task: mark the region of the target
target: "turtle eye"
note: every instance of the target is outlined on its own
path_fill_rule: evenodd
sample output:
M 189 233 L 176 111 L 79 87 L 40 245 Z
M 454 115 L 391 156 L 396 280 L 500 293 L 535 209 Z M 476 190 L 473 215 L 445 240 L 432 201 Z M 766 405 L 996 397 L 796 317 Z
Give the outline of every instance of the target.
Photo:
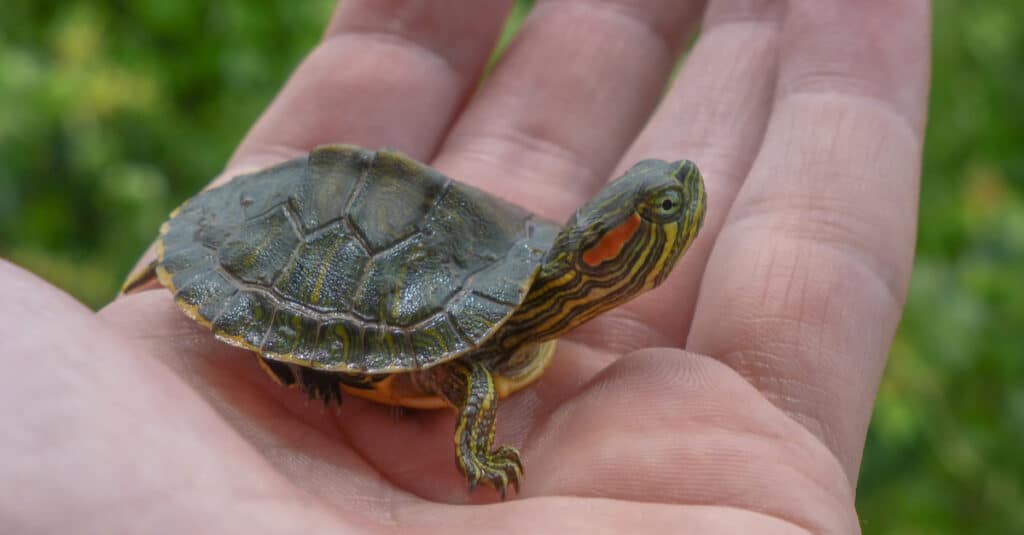
M 667 189 L 656 192 L 638 207 L 641 216 L 647 219 L 659 222 L 664 222 L 677 219 L 683 208 L 683 197 L 681 192 L 677 189 Z

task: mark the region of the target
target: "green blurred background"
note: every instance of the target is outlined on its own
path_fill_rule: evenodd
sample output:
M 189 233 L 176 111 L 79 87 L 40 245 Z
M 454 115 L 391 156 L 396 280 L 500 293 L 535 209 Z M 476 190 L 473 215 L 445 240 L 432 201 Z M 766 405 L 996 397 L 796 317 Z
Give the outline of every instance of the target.
M 169 210 L 204 185 L 221 167 L 235 145 L 307 50 L 316 43 L 335 1 L 329 0 L 248 2 L 183 0 L 91 1 L 55 3 L 7 0 L 0 16 L 0 254 L 54 282 L 94 308 L 108 301 Z M 983 2 L 935 1 L 933 89 L 925 155 L 918 250 L 907 311 L 896 339 L 867 442 L 858 501 L 865 533 L 1024 533 L 1024 282 L 1024 28 L 1024 1 L 994 0 Z M 512 21 L 521 20 L 529 2 L 519 2 Z

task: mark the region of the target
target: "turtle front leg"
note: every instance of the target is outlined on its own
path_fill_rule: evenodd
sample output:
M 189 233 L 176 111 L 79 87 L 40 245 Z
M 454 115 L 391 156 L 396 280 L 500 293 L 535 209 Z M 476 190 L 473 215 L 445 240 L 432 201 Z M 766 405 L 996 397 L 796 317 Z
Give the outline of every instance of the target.
M 510 446 L 502 446 L 492 450 L 495 432 L 498 395 L 491 372 L 481 362 L 459 360 L 439 367 L 433 375 L 433 390 L 442 397 L 458 411 L 457 423 L 454 438 L 457 465 L 467 479 L 471 493 L 481 480 L 494 487 L 504 500 L 509 483 L 518 492 L 523 470 L 518 450 Z

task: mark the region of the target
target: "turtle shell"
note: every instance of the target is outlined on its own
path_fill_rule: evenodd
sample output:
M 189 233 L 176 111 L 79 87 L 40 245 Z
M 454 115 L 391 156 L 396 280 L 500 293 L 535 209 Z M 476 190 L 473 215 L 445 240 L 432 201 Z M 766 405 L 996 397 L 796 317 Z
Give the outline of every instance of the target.
M 503 200 L 452 180 L 432 168 L 391 150 L 371 151 L 351 146 L 323 146 L 304 157 L 256 173 L 238 176 L 224 185 L 199 194 L 182 205 L 163 226 L 157 246 L 157 276 L 175 295 L 177 305 L 223 340 L 258 352 L 268 358 L 323 370 L 360 373 L 399 372 L 425 368 L 466 354 L 490 338 L 521 304 L 559 227 Z

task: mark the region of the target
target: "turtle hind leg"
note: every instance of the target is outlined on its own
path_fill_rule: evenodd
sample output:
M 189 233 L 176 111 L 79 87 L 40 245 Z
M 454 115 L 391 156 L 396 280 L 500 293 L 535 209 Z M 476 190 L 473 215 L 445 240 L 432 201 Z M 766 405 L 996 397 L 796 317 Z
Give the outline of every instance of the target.
M 259 362 L 266 373 L 278 384 L 289 387 L 296 386 L 302 389 L 310 399 L 316 399 L 322 401 L 325 406 L 330 405 L 333 400 L 339 407 L 342 401 L 340 385 L 341 381 L 338 374 L 305 368 L 292 364 L 259 357 Z
M 296 367 L 296 371 L 298 375 L 298 386 L 307 394 L 309 398 L 322 401 L 325 407 L 335 402 L 339 408 L 342 402 L 341 387 L 341 382 L 338 374 L 334 373 L 315 370 L 307 368 Z
M 519 453 L 513 446 L 502 446 L 492 450 L 495 431 L 498 394 L 491 372 L 481 362 L 458 360 L 442 367 L 433 375 L 433 389 L 458 411 L 457 424 L 454 438 L 457 465 L 467 479 L 471 493 L 481 480 L 494 487 L 504 500 L 509 484 L 518 492 L 523 469 Z

